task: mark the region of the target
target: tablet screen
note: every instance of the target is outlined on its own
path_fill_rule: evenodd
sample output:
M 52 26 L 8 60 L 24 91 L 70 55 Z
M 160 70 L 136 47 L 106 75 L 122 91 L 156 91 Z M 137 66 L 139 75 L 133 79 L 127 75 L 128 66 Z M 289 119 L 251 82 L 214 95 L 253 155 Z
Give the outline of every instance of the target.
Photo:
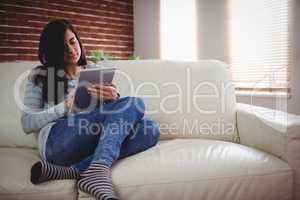
M 97 97 L 93 98 L 88 92 L 87 88 L 93 84 L 100 84 L 104 85 L 111 84 L 114 76 L 115 68 L 92 68 L 94 69 L 90 69 L 82 70 L 80 73 L 78 83 L 75 94 L 74 101 L 72 107 L 72 112 L 90 111 L 90 110 L 94 109 L 98 102 L 99 102 Z

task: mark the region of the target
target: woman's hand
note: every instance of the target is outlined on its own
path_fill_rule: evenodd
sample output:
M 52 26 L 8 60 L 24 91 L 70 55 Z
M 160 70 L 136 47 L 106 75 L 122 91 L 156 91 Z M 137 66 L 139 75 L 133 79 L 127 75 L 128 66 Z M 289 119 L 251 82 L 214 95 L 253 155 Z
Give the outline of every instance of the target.
M 112 85 L 105 85 L 95 84 L 90 87 L 88 87 L 88 91 L 90 95 L 94 96 L 99 98 L 99 100 L 104 100 L 102 101 L 111 100 L 115 100 L 119 98 L 119 96 L 115 86 L 111 84 Z
M 74 100 L 75 90 L 74 88 L 73 90 L 72 90 L 68 93 L 67 98 L 65 101 L 65 105 L 67 112 L 69 112 L 72 106 Z

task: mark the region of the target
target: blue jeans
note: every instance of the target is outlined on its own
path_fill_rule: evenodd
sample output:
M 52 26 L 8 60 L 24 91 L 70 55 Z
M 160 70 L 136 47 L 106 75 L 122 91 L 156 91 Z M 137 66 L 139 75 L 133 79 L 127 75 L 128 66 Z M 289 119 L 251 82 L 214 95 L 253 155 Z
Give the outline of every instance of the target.
M 72 166 L 80 172 L 83 172 L 91 163 L 96 161 L 111 166 L 117 160 L 145 150 L 156 144 L 159 138 L 160 133 L 158 125 L 152 120 L 143 118 L 144 114 L 144 103 L 142 99 L 137 97 L 124 97 L 106 104 L 103 104 L 88 113 L 77 114 L 73 116 L 69 116 L 58 120 L 55 125 L 51 128 L 46 144 L 46 160 L 51 163 L 64 166 Z

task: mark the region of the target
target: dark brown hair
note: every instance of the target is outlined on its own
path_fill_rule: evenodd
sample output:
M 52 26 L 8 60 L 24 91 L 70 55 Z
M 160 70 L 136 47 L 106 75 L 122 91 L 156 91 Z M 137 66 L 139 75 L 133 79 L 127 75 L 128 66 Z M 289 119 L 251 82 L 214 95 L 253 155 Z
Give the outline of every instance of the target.
M 71 30 L 75 35 L 79 43 L 81 49 L 81 53 L 80 58 L 77 64 L 81 66 L 86 66 L 87 62 L 84 50 L 78 34 L 74 27 L 68 21 L 63 19 L 60 19 L 49 22 L 44 28 L 41 34 L 39 44 L 38 56 L 40 61 L 42 65 L 38 66 L 32 70 L 30 77 L 29 77 L 34 83 L 42 88 L 43 102 L 53 103 L 56 104 L 64 100 L 64 96 L 67 92 L 68 84 L 68 80 L 66 76 L 66 64 L 64 60 L 64 53 L 67 47 L 66 46 L 64 40 L 66 30 Z M 63 88 L 58 88 L 59 83 L 61 86 L 63 82 Z

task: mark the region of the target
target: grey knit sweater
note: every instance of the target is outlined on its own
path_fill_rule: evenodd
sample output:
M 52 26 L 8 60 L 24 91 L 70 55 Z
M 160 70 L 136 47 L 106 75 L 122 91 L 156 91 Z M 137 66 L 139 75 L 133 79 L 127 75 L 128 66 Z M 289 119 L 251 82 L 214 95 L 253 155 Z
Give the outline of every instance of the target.
M 47 138 L 49 134 L 51 127 L 55 124 L 56 120 L 64 116 L 66 112 L 65 103 L 64 101 L 56 105 L 52 106 L 46 103 L 44 104 L 42 96 L 42 88 L 34 84 L 31 80 L 27 80 L 23 102 L 25 107 L 22 111 L 21 122 L 24 132 L 28 134 L 30 133 L 34 133 L 38 134 L 38 145 L 40 154 L 43 159 L 46 159 L 45 154 L 45 149 Z M 68 90 L 75 88 L 77 84 L 77 80 L 68 80 Z

